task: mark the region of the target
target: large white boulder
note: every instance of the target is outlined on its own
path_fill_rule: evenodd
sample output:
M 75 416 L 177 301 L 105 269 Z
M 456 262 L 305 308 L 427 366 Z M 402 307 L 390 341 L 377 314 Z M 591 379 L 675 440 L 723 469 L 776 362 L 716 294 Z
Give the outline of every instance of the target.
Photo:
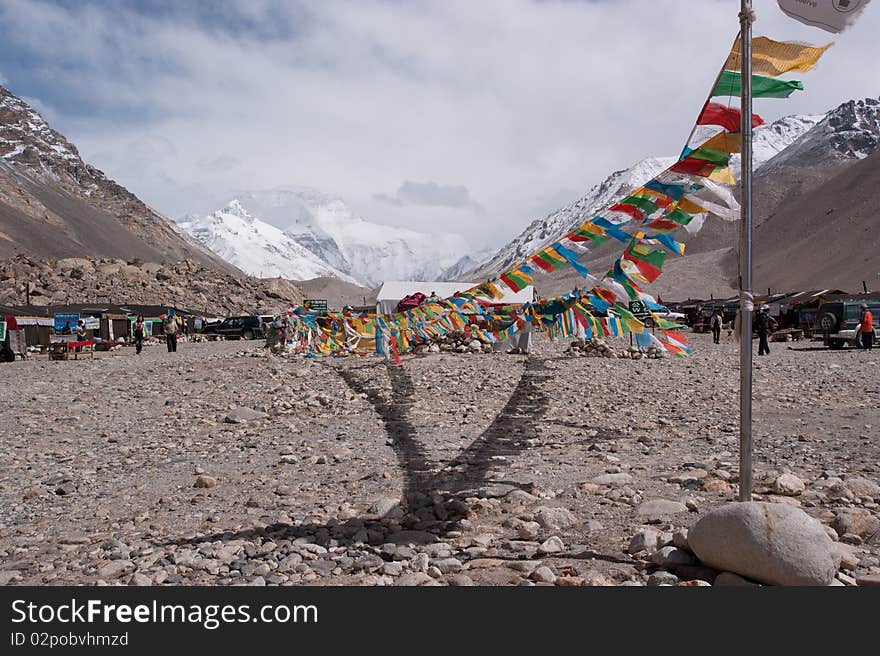
M 820 523 L 798 508 L 790 505 L 758 502 L 728 504 L 706 514 L 688 532 L 688 545 L 703 563 L 719 570 L 732 572 L 761 583 L 793 586 L 797 585 L 826 586 L 832 584 L 840 564 L 840 554 Z

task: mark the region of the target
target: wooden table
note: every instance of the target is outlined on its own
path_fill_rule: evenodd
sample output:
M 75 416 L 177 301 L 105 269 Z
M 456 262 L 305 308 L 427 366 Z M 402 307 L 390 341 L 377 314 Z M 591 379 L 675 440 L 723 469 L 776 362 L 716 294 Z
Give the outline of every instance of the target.
M 49 360 L 68 360 L 71 353 L 76 361 L 80 353 L 88 353 L 91 359 L 94 355 L 94 341 L 90 339 L 82 341 L 60 341 L 51 343 L 49 349 Z

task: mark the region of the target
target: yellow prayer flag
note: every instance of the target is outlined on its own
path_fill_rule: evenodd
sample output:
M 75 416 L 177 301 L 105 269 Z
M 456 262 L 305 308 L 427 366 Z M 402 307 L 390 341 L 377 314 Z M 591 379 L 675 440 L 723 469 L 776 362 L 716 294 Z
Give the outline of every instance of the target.
M 820 47 L 790 42 L 778 42 L 765 37 L 755 37 L 752 42 L 753 58 L 753 74 L 775 77 L 788 72 L 806 72 L 812 69 L 832 44 Z M 740 41 L 737 39 L 724 67 L 726 70 L 741 71 L 741 58 Z
M 720 169 L 716 169 L 709 177 L 710 180 L 723 184 L 731 186 L 735 185 L 737 181 L 733 171 L 730 167 Z
M 722 131 L 698 147 L 718 150 L 732 154 L 741 153 L 742 140 L 740 133 L 730 133 Z
M 699 214 L 706 213 L 708 210 L 687 198 L 682 198 L 676 205 L 678 209 L 679 209 L 690 214 Z

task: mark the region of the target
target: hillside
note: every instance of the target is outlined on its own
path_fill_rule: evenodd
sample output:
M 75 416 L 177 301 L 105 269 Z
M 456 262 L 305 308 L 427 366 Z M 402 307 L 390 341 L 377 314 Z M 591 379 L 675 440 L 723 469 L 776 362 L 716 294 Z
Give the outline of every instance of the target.
M 18 253 L 52 258 L 81 257 L 140 259 L 157 262 L 190 260 L 234 275 L 238 271 L 181 232 L 173 222 L 150 208 L 127 190 L 81 159 L 76 147 L 54 129 L 28 104 L 0 85 L 0 259 Z

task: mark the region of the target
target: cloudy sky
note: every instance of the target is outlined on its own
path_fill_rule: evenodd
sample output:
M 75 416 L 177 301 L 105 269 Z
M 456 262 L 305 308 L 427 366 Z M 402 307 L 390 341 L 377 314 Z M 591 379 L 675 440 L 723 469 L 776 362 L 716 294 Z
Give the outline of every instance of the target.
M 576 199 L 605 176 L 646 156 L 678 154 L 737 31 L 738 0 L 383 0 L 186 0 L 3 0 L 0 4 L 0 82 L 35 105 L 53 125 L 79 146 L 82 156 L 170 217 L 213 210 L 236 190 L 265 189 L 288 185 L 310 186 L 342 196 L 364 216 L 381 223 L 465 234 L 477 248 L 503 243 L 532 220 Z M 840 37 L 816 70 L 802 76 L 808 90 L 787 101 L 761 101 L 757 111 L 769 120 L 791 113 L 821 113 L 852 97 L 880 96 L 880 77 L 873 63 L 880 59 L 880 6 L 871 6 L 854 29 Z M 785 18 L 772 0 L 756 0 L 756 34 L 825 44 L 836 37 Z

